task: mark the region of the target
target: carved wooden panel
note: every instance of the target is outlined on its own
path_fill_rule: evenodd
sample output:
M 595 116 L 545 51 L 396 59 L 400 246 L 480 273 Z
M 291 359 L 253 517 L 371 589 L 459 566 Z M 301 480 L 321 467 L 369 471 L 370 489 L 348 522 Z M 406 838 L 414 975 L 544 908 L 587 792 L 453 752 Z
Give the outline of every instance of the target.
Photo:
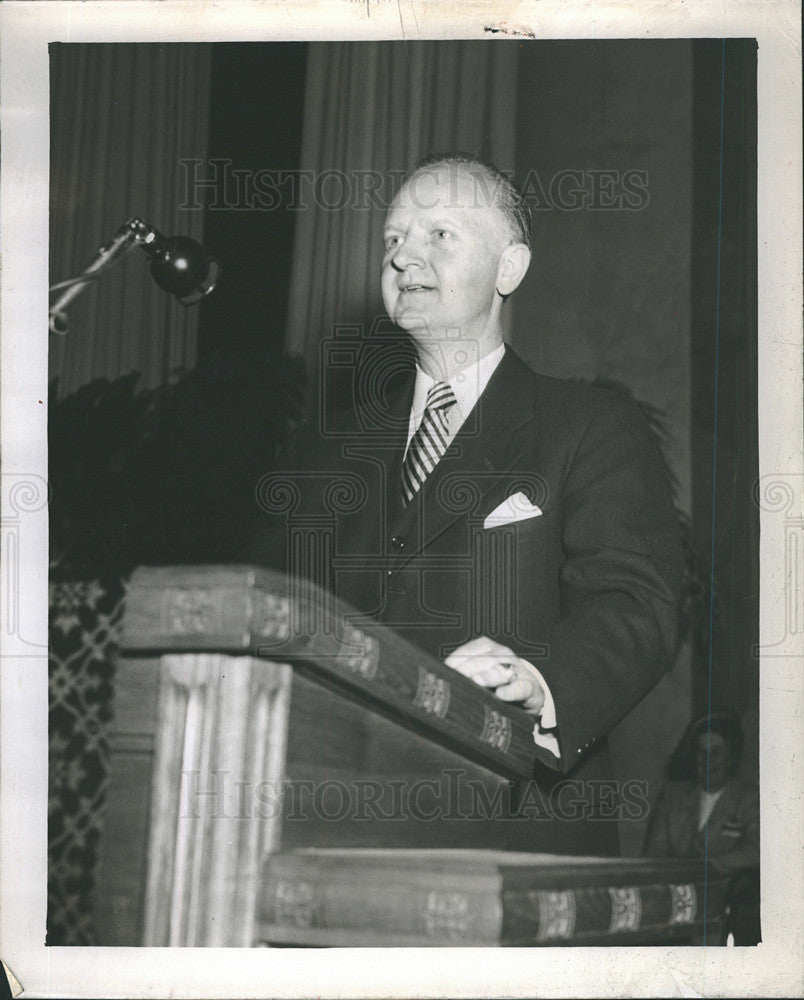
M 291 669 L 285 665 L 243 657 L 199 653 L 161 657 L 158 717 L 152 785 L 147 877 L 142 944 L 154 946 L 201 945 L 248 945 L 252 943 L 260 857 L 278 846 L 277 817 L 257 808 L 246 791 L 265 781 L 279 781 L 284 771 Z

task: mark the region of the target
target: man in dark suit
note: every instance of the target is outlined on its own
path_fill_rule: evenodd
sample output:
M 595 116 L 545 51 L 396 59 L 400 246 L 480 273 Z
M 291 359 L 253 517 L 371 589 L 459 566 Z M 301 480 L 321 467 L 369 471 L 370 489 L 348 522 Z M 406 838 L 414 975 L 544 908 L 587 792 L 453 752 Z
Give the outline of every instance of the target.
M 606 735 L 657 682 L 669 664 L 675 647 L 677 596 L 683 564 L 664 466 L 637 405 L 619 395 L 534 374 L 502 340 L 502 310 L 526 273 L 531 259 L 529 212 L 522 196 L 497 169 L 459 156 L 423 166 L 411 176 L 392 203 L 386 222 L 381 292 L 389 315 L 411 340 L 418 356 L 415 370 L 394 393 L 377 381 L 360 407 L 337 417 L 325 430 L 309 427 L 294 442 L 300 505 L 294 514 L 313 525 L 317 516 L 336 512 L 335 550 L 311 570 L 339 596 L 509 702 L 519 703 L 534 716 L 537 785 L 550 794 L 559 819 L 511 843 L 536 850 L 601 854 L 618 852 L 615 816 L 600 800 L 600 788 L 611 776 L 605 744 Z M 322 478 L 346 486 L 339 495 L 314 483 Z

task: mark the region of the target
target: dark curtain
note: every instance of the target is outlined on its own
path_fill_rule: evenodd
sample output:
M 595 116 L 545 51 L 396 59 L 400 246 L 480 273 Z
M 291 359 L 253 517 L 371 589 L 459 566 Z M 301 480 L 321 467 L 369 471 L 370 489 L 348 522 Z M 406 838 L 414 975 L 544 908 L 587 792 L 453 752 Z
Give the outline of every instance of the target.
M 758 662 L 754 648 L 758 640 L 759 545 L 759 510 L 753 499 L 758 476 L 757 406 L 756 83 L 757 45 L 753 39 L 701 40 L 694 46 L 694 159 L 693 321 L 691 345 L 694 541 L 712 576 L 714 597 L 708 610 L 710 642 L 694 676 L 693 702 L 698 715 L 711 710 L 731 710 L 741 716 L 746 734 L 745 772 L 756 777 L 758 769 Z
M 51 152 L 50 271 L 51 285 L 78 275 L 124 221 L 138 215 L 168 236 L 178 234 L 203 239 L 203 213 L 186 205 L 183 158 L 206 156 L 209 103 L 210 46 L 206 44 L 99 44 L 55 43 L 50 46 L 51 92 Z M 58 377 L 61 396 L 97 378 L 114 378 L 139 370 L 141 386 L 157 386 L 169 380 L 177 371 L 191 367 L 195 359 L 198 309 L 187 308 L 154 285 L 144 254 L 137 250 L 92 285 L 69 309 L 69 334 L 49 338 L 50 377 Z
M 217 356 L 219 365 L 231 365 L 237 373 L 250 371 L 268 355 L 275 356 L 284 349 L 293 231 L 299 212 L 291 199 L 298 177 L 306 65 L 308 44 L 284 42 L 218 43 L 212 47 L 208 161 L 195 165 L 191 177 L 195 200 L 204 206 L 205 248 L 222 262 L 222 273 L 214 294 L 202 303 L 199 322 L 198 359 L 202 362 Z

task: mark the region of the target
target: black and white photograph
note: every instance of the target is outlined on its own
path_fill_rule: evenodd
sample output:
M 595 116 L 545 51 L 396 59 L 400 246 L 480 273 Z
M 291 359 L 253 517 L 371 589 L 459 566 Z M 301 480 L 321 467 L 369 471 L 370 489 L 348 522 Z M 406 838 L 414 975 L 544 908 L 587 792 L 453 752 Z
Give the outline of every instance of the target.
M 754 970 L 754 996 L 800 988 L 800 969 L 761 975 L 775 941 L 779 836 L 801 883 L 801 818 L 767 823 L 781 792 L 774 766 L 800 767 L 801 543 L 800 407 L 800 366 L 778 382 L 774 341 L 763 340 L 767 145 L 760 31 L 635 32 L 557 37 L 493 11 L 471 31 L 404 31 L 418 22 L 400 7 L 401 33 L 305 30 L 230 33 L 210 26 L 125 36 L 55 32 L 37 56 L 46 89 L 45 234 L 37 279 L 36 368 L 30 449 L 47 457 L 27 470 L 25 436 L 4 417 L 4 644 L 34 685 L 46 758 L 36 765 L 37 875 L 3 901 L 35 902 L 45 956 L 162 954 L 180 964 L 184 949 L 225 948 L 286 974 L 265 995 L 308 995 L 304 971 L 374 966 L 351 990 L 319 975 L 317 995 L 415 995 L 414 980 L 382 979 L 381 964 L 472 958 L 476 985 L 431 985 L 419 995 L 490 995 L 489 969 L 559 954 L 648 968 L 676 951 L 711 980 L 708 988 L 670 977 L 679 995 L 717 995 L 716 978 L 735 960 Z M 616 995 L 595 979 L 554 980 L 555 995 Z M 772 204 L 800 233 L 801 189 Z M 367 25 L 393 4 L 343 4 Z M 663 978 L 620 986 L 634 997 L 669 988 Z M 27 618 L 24 579 L 34 579 L 41 621 Z M 531 970 L 507 995 L 535 995 Z

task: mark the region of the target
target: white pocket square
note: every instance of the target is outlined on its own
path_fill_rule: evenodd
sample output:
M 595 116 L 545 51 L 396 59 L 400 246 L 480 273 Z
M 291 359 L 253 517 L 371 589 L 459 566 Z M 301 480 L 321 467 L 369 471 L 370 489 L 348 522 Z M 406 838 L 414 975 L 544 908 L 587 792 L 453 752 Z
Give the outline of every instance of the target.
M 483 527 L 487 529 L 497 527 L 514 522 L 539 516 L 542 514 L 542 510 L 531 502 L 523 492 L 518 492 L 507 498 L 485 518 Z

